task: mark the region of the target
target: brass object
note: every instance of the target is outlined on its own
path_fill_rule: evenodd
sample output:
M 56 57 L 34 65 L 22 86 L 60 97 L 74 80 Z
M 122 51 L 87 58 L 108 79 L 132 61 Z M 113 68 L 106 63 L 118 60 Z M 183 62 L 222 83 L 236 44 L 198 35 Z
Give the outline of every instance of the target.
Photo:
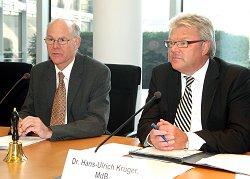
M 4 159 L 5 162 L 11 163 L 15 163 L 22 162 L 27 160 L 27 158 L 24 154 L 22 148 L 22 143 L 15 141 L 11 142 L 10 142 L 7 156 Z
M 12 139 L 13 141 L 9 143 L 8 153 L 6 157 L 4 159 L 5 162 L 12 163 L 17 163 L 22 162 L 27 160 L 27 158 L 24 154 L 22 148 L 22 143 L 18 141 L 19 139 L 18 130 L 18 126 L 19 116 L 16 110 L 16 108 L 14 108 L 14 109 L 11 116 L 13 132 L 12 135 Z

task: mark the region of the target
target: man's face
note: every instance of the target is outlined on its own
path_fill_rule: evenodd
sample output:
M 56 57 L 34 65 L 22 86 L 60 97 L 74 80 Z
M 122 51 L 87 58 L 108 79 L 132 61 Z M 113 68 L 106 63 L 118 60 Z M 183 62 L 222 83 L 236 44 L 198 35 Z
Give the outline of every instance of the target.
M 74 58 L 76 52 L 80 45 L 80 37 L 74 37 L 72 30 L 71 25 L 62 20 L 56 20 L 48 26 L 47 34 L 46 39 L 52 40 L 56 40 L 54 43 L 50 44 L 47 43 L 48 55 L 49 53 L 50 58 L 57 67 L 61 70 L 68 66 L 67 65 L 71 63 Z M 64 41 L 65 44 L 60 44 L 59 40 L 60 42 Z
M 176 42 L 174 46 L 169 48 L 169 60 L 173 68 L 178 71 L 187 75 L 191 75 L 201 68 L 205 63 L 208 58 L 207 54 L 209 47 L 209 42 L 207 41 L 202 41 L 190 44 L 185 48 L 178 47 Z M 192 41 L 201 40 L 200 35 L 197 30 L 198 29 L 192 28 L 180 27 L 172 30 L 168 40 L 175 42 L 180 41 Z

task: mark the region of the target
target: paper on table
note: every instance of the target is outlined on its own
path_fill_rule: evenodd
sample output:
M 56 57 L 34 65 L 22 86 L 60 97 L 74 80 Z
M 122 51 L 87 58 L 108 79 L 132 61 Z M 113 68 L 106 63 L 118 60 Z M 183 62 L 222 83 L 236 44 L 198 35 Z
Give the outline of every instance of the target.
M 143 179 L 164 179 L 170 179 L 174 178 L 179 175 L 180 175 L 193 168 L 194 167 L 190 166 L 175 163 L 169 162 L 164 162 L 155 160 L 145 159 L 144 159 L 147 165 L 147 168 L 144 174 Z
M 236 174 L 235 177 L 235 179 L 250 179 L 250 175 L 238 174 Z
M 237 154 L 219 154 L 206 158 L 204 158 L 195 163 L 199 164 L 206 165 L 217 168 L 227 170 L 232 172 L 245 174 L 250 175 L 250 156 Z
M 150 159 L 133 157 L 139 160 L 143 160 L 146 165 L 145 174 L 144 172 L 143 179 L 153 179 L 151 178 L 158 179 L 171 179 L 193 168 L 192 166 L 188 166 L 174 163 L 170 162 L 164 162 Z M 100 147 L 97 153 L 108 155 L 117 156 L 123 156 L 129 154 L 129 151 L 134 150 L 140 149 L 142 147 L 139 147 L 127 145 L 115 143 L 104 144 L 101 148 Z M 83 150 L 81 151 L 85 152 L 94 152 L 95 148 L 92 148 Z
M 192 166 L 188 166 L 174 163 L 168 163 L 157 161 L 148 160 L 142 159 L 145 160 L 146 166 L 145 172 L 143 178 L 144 179 L 165 179 L 172 179 L 179 175 L 180 175 L 193 168 Z M 61 176 L 59 176 L 54 179 L 61 179 Z M 244 179 L 246 179 L 245 177 Z
M 145 158 L 139 158 L 135 157 L 134 159 L 142 160 L 145 164 L 145 172 L 143 176 L 143 179 L 153 179 L 151 178 L 158 179 L 171 179 L 193 168 L 192 166 L 183 165 L 170 162 L 163 162 L 158 160 L 154 160 Z M 109 155 L 113 157 L 119 157 L 130 154 L 129 153 L 129 151 L 134 150 L 141 148 L 141 147 L 132 146 L 123 144 L 114 143 L 110 143 L 102 146 L 97 152 L 99 155 L 103 155 L 107 156 Z M 81 152 L 85 153 L 94 153 L 94 151 L 96 147 L 92 148 L 81 150 Z
M 143 148 L 136 151 L 134 152 L 136 153 L 147 154 L 149 155 L 162 156 L 176 158 L 180 158 L 180 159 L 191 156 L 195 154 L 201 153 L 201 151 L 193 150 L 179 150 L 165 151 L 159 150 L 154 147 L 146 147 L 148 148 Z
M 19 142 L 21 142 L 23 147 L 28 146 L 26 145 L 31 145 L 31 144 L 39 142 L 43 140 L 46 140 L 39 137 L 29 136 L 24 136 L 26 137 L 21 137 L 19 138 Z M 9 143 L 12 142 L 12 137 L 13 136 L 10 135 L 6 136 L 0 137 L 0 149 L 8 149 L 9 147 Z

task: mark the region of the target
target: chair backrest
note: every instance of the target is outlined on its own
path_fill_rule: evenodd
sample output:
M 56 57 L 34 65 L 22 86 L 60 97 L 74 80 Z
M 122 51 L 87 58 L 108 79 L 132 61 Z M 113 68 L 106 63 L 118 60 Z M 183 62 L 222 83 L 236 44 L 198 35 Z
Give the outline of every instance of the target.
M 25 73 L 29 73 L 33 65 L 29 64 L 20 62 L 0 62 L 0 102 L 8 92 L 18 80 L 22 78 Z M 9 94 L 5 99 L 0 105 L 0 126 L 10 126 L 11 124 L 10 118 L 14 107 L 16 107 L 16 108 L 18 112 L 21 108 L 26 97 L 28 90 L 29 84 L 29 80 L 22 80 Z
M 141 68 L 137 66 L 132 65 L 112 64 L 106 64 L 111 71 L 111 80 L 110 103 L 110 115 L 108 124 L 107 128 L 110 133 L 114 131 L 131 116 L 135 113 L 137 96 L 138 89 L 138 85 L 140 85 L 141 79 Z M 121 135 L 119 136 L 125 135 L 131 132 L 133 132 L 134 128 L 134 118 L 119 132 L 115 135 Z

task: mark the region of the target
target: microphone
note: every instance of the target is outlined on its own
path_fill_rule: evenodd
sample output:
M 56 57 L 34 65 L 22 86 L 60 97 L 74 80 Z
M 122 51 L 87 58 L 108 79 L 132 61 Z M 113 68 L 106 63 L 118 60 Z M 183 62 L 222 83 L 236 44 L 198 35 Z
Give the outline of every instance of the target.
M 153 97 L 140 109 L 130 117 L 112 133 L 102 142 L 98 145 L 94 152 L 96 153 L 99 148 L 107 141 L 118 132 L 128 123 L 140 112 L 145 108 L 152 104 L 152 102 L 156 99 L 162 98 L 161 97 L 161 92 L 157 91 L 158 92 L 155 92 Z
M 0 106 L 2 103 L 13 89 L 23 80 L 28 80 L 30 78 L 30 74 L 29 73 L 25 73 L 22 77 L 22 78 L 19 79 L 12 87 L 2 99 L 0 102 Z

